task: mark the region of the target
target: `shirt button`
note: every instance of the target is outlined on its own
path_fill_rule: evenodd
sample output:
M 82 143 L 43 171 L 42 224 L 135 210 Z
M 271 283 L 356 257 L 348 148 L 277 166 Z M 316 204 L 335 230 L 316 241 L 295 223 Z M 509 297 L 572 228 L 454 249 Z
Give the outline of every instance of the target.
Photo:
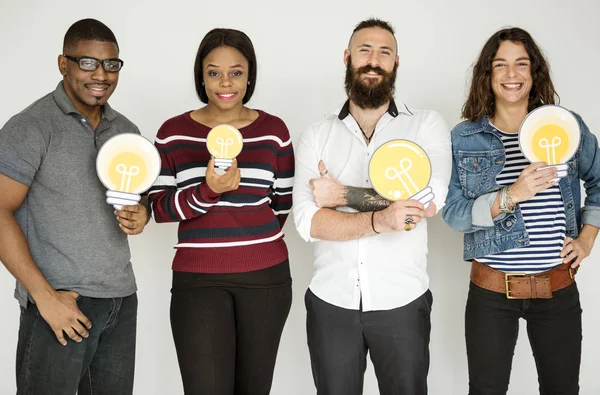
M 82 123 L 86 123 L 86 120 L 85 119 L 81 119 Z
M 571 204 L 570 202 L 567 206 L 568 209 L 571 209 L 573 206 L 572 202 Z
M 512 227 L 512 222 L 511 221 L 507 221 L 506 224 L 506 225 L 510 227 L 511 225 Z

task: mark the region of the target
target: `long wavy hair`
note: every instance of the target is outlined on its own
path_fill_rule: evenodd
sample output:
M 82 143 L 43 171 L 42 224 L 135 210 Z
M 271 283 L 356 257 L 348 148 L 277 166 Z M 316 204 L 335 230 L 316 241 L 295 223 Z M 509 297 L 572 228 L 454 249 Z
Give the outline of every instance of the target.
M 520 28 L 514 27 L 500 30 L 491 36 L 482 49 L 478 59 L 473 68 L 473 74 L 468 97 L 462 109 L 462 118 L 474 121 L 486 116 L 492 118 L 495 114 L 495 96 L 491 86 L 492 62 L 495 57 L 501 43 L 508 40 L 523 45 L 531 61 L 532 88 L 529 95 L 528 106 L 529 111 L 546 104 L 554 104 L 560 99 L 554 88 L 550 75 L 550 71 L 548 63 L 539 47 L 528 32 Z

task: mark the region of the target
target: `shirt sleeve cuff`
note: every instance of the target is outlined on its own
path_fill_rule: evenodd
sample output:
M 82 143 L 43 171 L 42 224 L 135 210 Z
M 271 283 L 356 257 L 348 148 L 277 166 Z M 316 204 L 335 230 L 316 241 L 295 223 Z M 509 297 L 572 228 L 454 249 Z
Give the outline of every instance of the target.
M 491 209 L 497 196 L 497 192 L 493 192 L 481 196 L 476 199 L 473 205 L 472 210 L 472 221 L 473 225 L 477 227 L 488 228 L 494 227 L 494 219 L 491 215 Z
M 595 206 L 591 206 L 587 205 L 589 206 L 584 206 L 581 210 L 582 224 L 586 225 L 590 225 L 595 227 L 600 228 L 600 207 Z

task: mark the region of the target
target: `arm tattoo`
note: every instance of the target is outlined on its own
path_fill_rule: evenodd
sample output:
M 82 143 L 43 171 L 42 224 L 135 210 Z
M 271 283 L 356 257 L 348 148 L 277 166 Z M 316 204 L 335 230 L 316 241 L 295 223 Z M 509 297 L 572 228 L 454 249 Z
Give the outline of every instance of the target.
M 383 198 L 373 189 L 364 188 L 349 186 L 345 186 L 344 188 L 346 203 L 347 206 L 355 209 L 361 212 L 378 211 L 385 209 L 391 204 L 391 202 Z

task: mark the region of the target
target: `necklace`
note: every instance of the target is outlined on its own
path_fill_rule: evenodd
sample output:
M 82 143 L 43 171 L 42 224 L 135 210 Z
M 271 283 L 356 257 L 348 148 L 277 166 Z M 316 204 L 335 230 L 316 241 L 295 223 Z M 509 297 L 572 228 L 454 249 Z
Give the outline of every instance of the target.
M 367 145 L 371 143 L 370 142 L 372 138 L 374 133 L 372 133 L 370 137 L 366 135 L 366 134 L 363 129 L 362 129 L 359 124 L 360 131 L 361 129 L 362 134 L 366 140 L 367 141 Z

